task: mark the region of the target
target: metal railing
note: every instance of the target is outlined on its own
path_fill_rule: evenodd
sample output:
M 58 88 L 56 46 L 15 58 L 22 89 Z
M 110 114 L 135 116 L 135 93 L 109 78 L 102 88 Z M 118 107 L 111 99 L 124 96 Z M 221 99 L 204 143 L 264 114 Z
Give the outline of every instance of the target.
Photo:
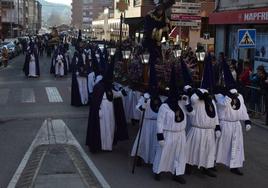
M 249 112 L 252 112 L 260 115 L 264 115 L 266 113 L 265 100 L 264 91 L 259 88 L 260 87 L 248 86 L 244 86 L 246 87 L 241 88 L 241 92 L 243 95 L 245 102 L 246 105 Z

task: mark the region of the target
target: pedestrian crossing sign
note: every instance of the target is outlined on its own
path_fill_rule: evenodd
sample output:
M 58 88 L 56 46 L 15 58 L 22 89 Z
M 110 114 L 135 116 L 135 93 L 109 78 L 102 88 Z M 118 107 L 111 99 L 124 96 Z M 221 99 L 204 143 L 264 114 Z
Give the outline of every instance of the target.
M 238 43 L 239 48 L 255 48 L 256 46 L 256 29 L 239 29 L 238 32 L 238 37 L 239 45 Z

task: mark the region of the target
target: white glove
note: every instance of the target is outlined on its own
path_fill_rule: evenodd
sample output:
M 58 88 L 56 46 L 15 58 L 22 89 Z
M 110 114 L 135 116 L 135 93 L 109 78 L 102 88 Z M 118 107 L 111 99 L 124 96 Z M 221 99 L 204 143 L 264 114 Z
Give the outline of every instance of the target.
M 251 126 L 252 125 L 248 124 L 246 126 L 246 131 L 247 131 L 251 130 Z
M 79 72 L 76 72 L 77 77 L 79 74 Z
M 164 146 L 165 142 L 166 141 L 162 140 L 160 142 L 159 140 L 159 144 L 162 148 Z
M 145 93 L 144 96 L 145 101 L 146 100 L 150 99 L 150 94 L 149 93 Z
M 215 132 L 216 138 L 220 138 L 221 134 L 221 131 L 218 130 Z

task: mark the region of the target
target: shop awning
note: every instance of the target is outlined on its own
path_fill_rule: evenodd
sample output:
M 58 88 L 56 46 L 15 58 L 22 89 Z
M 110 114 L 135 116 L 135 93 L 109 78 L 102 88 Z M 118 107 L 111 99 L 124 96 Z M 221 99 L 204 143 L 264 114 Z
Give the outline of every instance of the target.
M 226 24 L 268 24 L 268 7 L 264 8 L 251 9 L 239 10 L 233 10 L 227 11 L 215 12 L 209 15 L 209 24 L 213 24 L 217 25 L 217 24 L 221 25 Z

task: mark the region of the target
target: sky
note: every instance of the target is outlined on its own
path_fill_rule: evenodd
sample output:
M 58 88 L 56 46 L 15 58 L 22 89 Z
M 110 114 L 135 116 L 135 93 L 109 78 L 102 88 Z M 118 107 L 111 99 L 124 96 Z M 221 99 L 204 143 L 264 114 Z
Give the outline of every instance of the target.
M 59 3 L 69 5 L 71 5 L 72 0 L 46 0 L 46 1 L 54 3 Z

